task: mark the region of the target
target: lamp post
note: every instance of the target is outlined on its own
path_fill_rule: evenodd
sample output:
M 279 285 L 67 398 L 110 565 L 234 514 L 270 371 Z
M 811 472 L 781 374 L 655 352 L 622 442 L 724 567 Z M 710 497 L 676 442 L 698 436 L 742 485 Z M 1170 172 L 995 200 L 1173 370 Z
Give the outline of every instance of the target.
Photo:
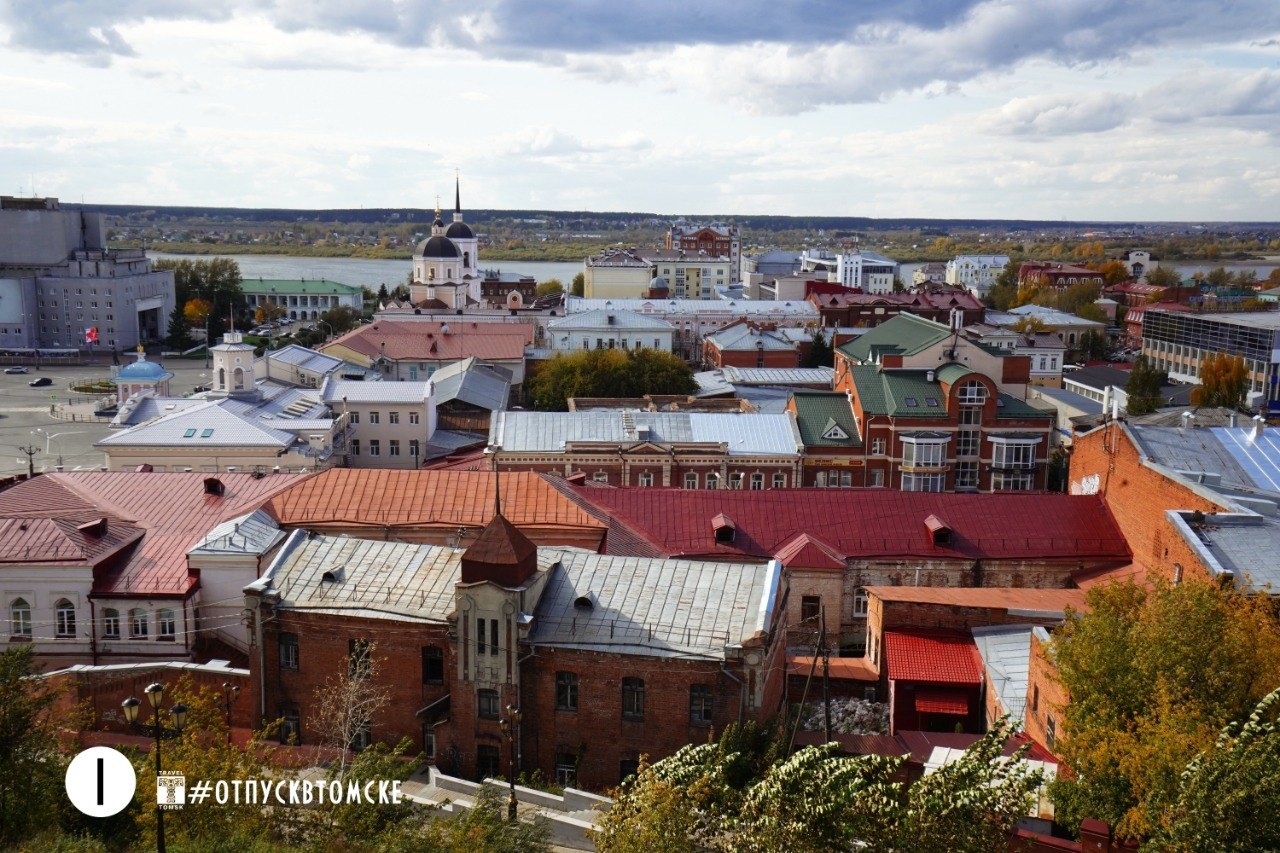
M 79 432 L 62 432 L 50 434 L 42 428 L 35 428 L 31 434 L 39 433 L 46 438 L 46 442 L 45 455 L 49 454 L 50 443 L 59 439 L 63 436 L 69 435 L 82 434 Z M 58 446 L 57 465 L 60 469 L 63 465 L 63 460 L 60 441 L 57 441 Z
M 188 709 L 186 705 L 181 703 L 174 704 L 168 711 L 173 720 L 174 729 L 166 729 L 161 723 L 161 704 L 165 688 L 163 684 L 156 682 L 149 685 L 144 691 L 153 710 L 152 728 L 155 740 L 155 767 L 158 787 L 161 783 L 162 760 L 161 755 L 161 740 L 164 735 L 176 736 L 185 726 Z M 137 698 L 132 696 L 122 701 L 122 708 L 127 722 L 132 726 L 146 727 L 138 723 L 139 710 L 141 703 Z M 157 805 L 157 853 L 165 853 L 164 825 L 163 820 L 164 808 L 158 800 Z M 171 794 L 173 789 L 167 788 Z
M 242 688 L 238 685 L 234 685 L 229 682 L 222 683 L 223 707 L 227 728 L 227 742 L 229 745 L 232 741 L 232 706 L 239 698 Z
M 509 781 L 508 820 L 513 821 L 517 820 L 518 802 L 515 791 L 517 768 L 517 759 L 516 746 L 519 735 L 519 728 L 522 715 L 520 710 L 512 705 L 506 705 L 507 717 L 499 721 L 499 725 L 509 744 L 509 762 L 508 777 Z

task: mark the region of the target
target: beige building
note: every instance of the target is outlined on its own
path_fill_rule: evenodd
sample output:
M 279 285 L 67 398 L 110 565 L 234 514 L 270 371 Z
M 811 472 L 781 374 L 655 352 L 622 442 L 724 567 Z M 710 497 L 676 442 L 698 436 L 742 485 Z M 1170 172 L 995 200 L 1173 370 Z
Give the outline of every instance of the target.
M 423 457 L 423 450 L 436 429 L 436 408 L 430 381 L 372 382 L 342 380 L 328 378 L 320 389 L 321 399 L 333 412 L 343 414 L 351 427 L 347 445 L 347 468 L 417 468 Z
M 615 298 L 643 298 L 648 295 L 654 272 L 654 265 L 643 258 L 633 249 L 612 249 L 587 258 L 584 264 L 584 296 L 588 298 L 610 299 Z

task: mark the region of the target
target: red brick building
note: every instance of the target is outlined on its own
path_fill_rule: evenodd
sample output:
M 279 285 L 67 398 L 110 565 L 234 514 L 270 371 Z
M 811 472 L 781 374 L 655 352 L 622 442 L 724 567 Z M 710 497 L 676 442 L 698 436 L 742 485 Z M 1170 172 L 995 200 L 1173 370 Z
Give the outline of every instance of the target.
M 806 297 L 819 309 L 823 325 L 829 327 L 862 328 L 875 327 L 900 314 L 911 314 L 949 325 L 958 311 L 962 327 L 982 322 L 985 316 L 985 306 L 967 290 L 943 291 L 872 294 L 848 292 L 831 294 L 815 292 Z
M 538 770 L 559 783 L 603 790 L 633 772 L 642 753 L 657 759 L 736 720 L 764 719 L 776 712 L 781 696 L 785 627 L 780 624 L 781 566 L 609 557 L 577 549 L 539 548 L 499 514 L 466 550 L 293 532 L 267 574 L 245 590 L 258 635 L 253 702 L 262 719 L 284 718 L 286 734 L 307 745 L 316 743 L 317 692 L 370 653 L 378 662 L 380 679 L 392 698 L 355 742 L 410 740 L 447 772 L 476 777 L 509 773 L 514 736 L 517 772 Z M 521 711 L 519 730 L 502 727 L 513 706 Z
M 1088 284 L 1102 287 L 1105 283 L 1105 277 L 1100 273 L 1085 267 L 1057 262 L 1033 261 L 1026 261 L 1019 266 L 1018 281 L 1019 286 L 1036 286 L 1059 290 L 1080 284 Z
M 780 327 L 775 324 L 761 324 L 741 318 L 704 337 L 702 351 L 702 369 L 710 370 L 729 366 L 747 368 L 794 368 L 807 363 L 814 332 L 803 328 Z

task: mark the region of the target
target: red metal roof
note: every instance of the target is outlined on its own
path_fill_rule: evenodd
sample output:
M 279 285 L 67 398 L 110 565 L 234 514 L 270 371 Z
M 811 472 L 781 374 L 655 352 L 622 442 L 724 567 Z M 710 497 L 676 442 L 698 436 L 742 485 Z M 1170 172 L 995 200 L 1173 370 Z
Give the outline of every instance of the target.
M 957 690 L 937 689 L 917 690 L 914 702 L 915 710 L 920 713 L 935 713 L 962 716 L 967 716 L 969 712 L 969 699 L 966 692 Z
M 1018 492 L 983 494 L 915 493 L 878 489 L 782 489 L 774 490 L 595 489 L 575 488 L 581 502 L 597 507 L 599 516 L 608 517 L 666 555 L 726 559 L 774 558 L 800 533 L 806 533 L 843 558 L 1058 559 L 1083 563 L 1132 558 L 1125 540 L 1100 496 Z M 924 519 L 933 514 L 945 519 L 952 531 L 947 545 L 935 545 Z M 733 519 L 737 530 L 731 542 L 716 542 L 711 520 L 721 512 Z M 620 543 L 611 536 L 611 549 Z
M 344 347 L 372 359 L 384 355 L 391 360 L 458 361 L 470 356 L 486 360 L 524 360 L 524 347 L 532 343 L 533 325 L 524 323 L 482 323 L 466 320 L 439 322 L 420 320 L 399 321 L 380 319 L 372 323 L 361 325 L 321 349 Z
M 838 553 L 828 545 L 806 533 L 802 533 L 797 535 L 778 549 L 775 556 L 787 568 L 826 569 L 836 571 L 844 571 L 845 562 Z
M 944 684 L 980 684 L 983 680 L 983 669 L 979 654 L 970 635 L 959 632 L 937 630 L 917 631 L 894 630 L 883 632 L 884 656 L 889 679 Z
M 145 531 L 140 542 L 107 575 L 95 579 L 94 596 L 185 595 L 197 582 L 189 573 L 185 553 L 217 524 L 258 508 L 268 497 L 310 475 L 300 474 L 273 474 L 260 478 L 244 473 L 227 473 L 216 475 L 226 487 L 221 495 L 206 494 L 203 473 L 69 472 L 42 475 L 0 492 L 0 517 L 52 518 L 81 523 L 94 515 L 120 519 Z M 110 519 L 107 536 L 112 536 Z

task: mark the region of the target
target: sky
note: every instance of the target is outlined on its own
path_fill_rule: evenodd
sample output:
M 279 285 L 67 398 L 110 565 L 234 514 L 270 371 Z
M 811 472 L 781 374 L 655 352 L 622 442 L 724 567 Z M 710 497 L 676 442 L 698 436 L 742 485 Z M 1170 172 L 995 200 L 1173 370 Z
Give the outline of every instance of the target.
M 0 0 L 0 193 L 107 204 L 320 208 L 452 206 L 455 169 L 461 177 L 464 208 L 632 211 L 711 217 L 753 214 L 1129 221 L 1280 221 L 1280 2 L 1273 0 L 619 0 L 41 0 Z

